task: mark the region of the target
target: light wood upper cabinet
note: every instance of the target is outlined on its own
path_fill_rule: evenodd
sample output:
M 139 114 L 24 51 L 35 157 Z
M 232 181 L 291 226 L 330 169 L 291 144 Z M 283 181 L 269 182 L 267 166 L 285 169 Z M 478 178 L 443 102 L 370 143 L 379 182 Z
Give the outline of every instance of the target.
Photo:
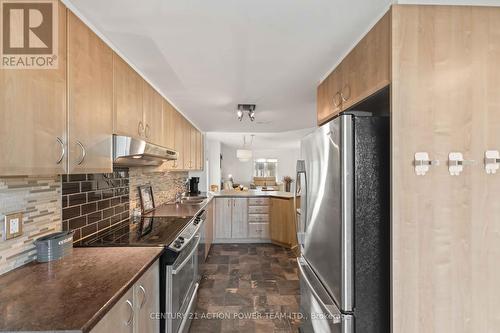
M 165 100 L 161 103 L 163 104 L 163 145 L 168 148 L 174 149 L 175 145 L 174 144 L 176 119 L 175 118 L 175 111 L 171 105 Z
M 183 138 L 184 142 L 183 151 L 183 156 L 184 154 L 183 161 L 183 169 L 188 170 L 192 169 L 192 162 L 193 164 L 191 152 L 192 143 L 191 136 L 192 138 L 191 131 L 191 124 L 183 117 L 182 116 Z
M 66 79 L 66 7 L 59 3 L 58 60 L 59 64 L 57 69 L 25 70 L 18 69 L 12 70 L 0 69 L 0 175 L 48 175 L 65 173 L 67 165 L 65 152 L 67 139 L 66 134 L 66 98 L 67 94 Z
M 171 168 L 175 170 L 182 170 L 184 167 L 184 144 L 185 146 L 184 139 L 184 129 L 185 125 L 184 123 L 184 119 L 180 113 L 175 110 L 172 110 L 173 114 L 174 124 L 174 148 L 178 153 L 178 159 L 172 162 Z
M 112 171 L 113 94 L 113 54 L 111 49 L 81 21 L 72 13 L 68 11 L 68 107 L 69 149 L 68 153 L 69 173 L 106 173 Z
M 145 128 L 143 116 L 143 102 L 142 98 L 143 92 L 143 81 L 141 77 L 124 61 L 115 53 L 113 53 L 113 66 L 114 88 L 114 133 L 117 134 L 143 138 L 145 134 Z
M 189 126 L 190 128 L 191 143 L 190 156 L 190 169 L 199 169 L 198 166 L 198 148 L 199 150 L 197 139 L 198 141 L 198 136 L 197 134 L 198 132 L 196 128 L 190 124 Z
M 162 104 L 163 100 L 160 94 L 147 83 L 146 81 L 142 80 L 143 92 L 143 108 L 142 106 L 143 114 L 144 133 L 143 138 L 147 141 L 156 144 L 161 145 L 163 141 L 163 115 Z
M 317 119 L 318 125 L 323 124 L 342 111 L 348 109 L 371 95 L 377 91 L 390 84 L 391 80 L 390 76 L 391 24 L 390 10 L 354 48 L 321 84 L 317 87 Z
M 204 152 L 203 135 L 200 131 L 196 131 L 196 154 L 197 152 L 196 159 L 196 169 L 201 170 L 203 170 L 204 166 Z

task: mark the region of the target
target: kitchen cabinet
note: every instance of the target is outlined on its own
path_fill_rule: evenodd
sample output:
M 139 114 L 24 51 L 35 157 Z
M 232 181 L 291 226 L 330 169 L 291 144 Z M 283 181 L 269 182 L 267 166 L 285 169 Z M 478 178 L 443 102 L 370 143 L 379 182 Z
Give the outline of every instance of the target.
M 49 175 L 66 173 L 67 167 L 66 143 L 67 109 L 67 96 L 66 15 L 66 7 L 58 1 L 58 69 L 0 69 L 0 149 L 1 153 L 0 166 L 0 172 L 1 176 L 14 175 Z
M 175 110 L 171 110 L 173 111 L 174 129 L 174 148 L 178 153 L 178 159 L 172 162 L 171 169 L 176 170 L 182 170 L 184 167 L 184 160 L 185 156 L 184 151 L 184 122 L 183 118 L 181 114 Z
M 163 107 L 163 145 L 168 148 L 175 150 L 174 140 L 175 136 L 175 111 L 168 101 L 164 100 L 162 101 Z
M 150 318 L 150 314 L 159 313 L 159 306 L 160 302 L 159 295 L 159 263 L 157 260 L 141 277 L 104 316 L 91 331 L 91 333 L 106 333 L 110 332 L 119 333 L 128 333 L 159 332 L 159 321 Z
M 144 130 L 143 138 L 147 141 L 154 144 L 162 145 L 163 139 L 163 112 L 162 105 L 163 99 L 159 93 L 144 80 L 142 80 L 142 91 L 143 101 L 142 105 Z
M 138 333 L 147 332 L 159 332 L 159 320 L 150 319 L 151 314 L 159 313 L 160 309 L 159 308 L 160 301 L 159 297 L 160 291 L 159 268 L 159 261 L 156 261 L 140 278 L 135 284 L 133 288 L 134 292 L 134 304 L 135 310 L 134 331 Z
M 143 120 L 143 108 L 142 93 L 143 87 L 142 78 L 122 59 L 115 53 L 113 53 L 114 98 L 114 133 L 117 134 L 143 138 L 145 133 L 145 126 Z
M 269 229 L 269 212 L 270 198 L 263 198 L 257 197 L 255 198 L 248 198 L 248 237 L 251 238 L 265 240 L 270 240 Z
M 269 232 L 271 241 L 277 244 L 290 248 L 294 248 L 297 244 L 296 238 L 295 217 L 293 199 L 275 198 L 270 198 L 270 225 Z
M 69 130 L 68 147 L 68 157 L 69 173 L 108 173 L 113 171 L 112 160 L 113 106 L 113 54 L 111 49 L 81 21 L 72 13 L 68 11 L 68 126 Z
M 248 211 L 247 198 L 232 198 L 232 202 L 231 223 L 232 226 L 231 231 L 231 238 L 235 239 L 240 238 L 248 238 L 248 226 L 247 217 Z
M 192 138 L 191 131 L 191 125 L 183 116 L 181 121 L 182 125 L 183 135 L 184 144 L 183 149 L 183 168 L 184 170 L 188 170 L 192 169 L 192 158 L 191 151 L 192 143 L 191 136 Z
M 189 127 L 190 127 L 191 139 L 190 160 L 190 169 L 199 169 L 198 164 L 199 164 L 198 159 L 198 148 L 199 150 L 197 139 L 198 141 L 198 136 L 197 134 L 198 132 L 196 128 L 190 124 Z
M 390 42 L 391 26 L 390 10 L 368 33 L 353 49 L 332 72 L 318 87 L 317 92 L 317 121 L 319 125 L 328 121 L 333 117 L 342 111 L 348 109 L 377 91 L 390 84 L 391 80 L 390 75 L 390 54 L 391 46 Z
M 232 234 L 231 228 L 232 220 L 232 198 L 215 198 L 215 239 L 230 239 Z
M 200 131 L 196 130 L 196 169 L 201 170 L 203 170 L 204 166 L 204 150 L 203 139 L 203 135 Z
M 205 259 L 206 259 L 209 253 L 214 237 L 214 200 L 211 200 L 206 209 L 207 211 L 207 215 L 205 221 Z

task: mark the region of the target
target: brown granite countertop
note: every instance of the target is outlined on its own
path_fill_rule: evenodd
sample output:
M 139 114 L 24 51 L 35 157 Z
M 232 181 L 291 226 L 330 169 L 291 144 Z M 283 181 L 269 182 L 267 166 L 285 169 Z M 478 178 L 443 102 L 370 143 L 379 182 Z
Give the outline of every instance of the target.
M 56 331 L 89 332 L 94 326 L 137 280 L 155 261 L 164 249 L 160 247 L 122 247 L 118 248 L 75 248 L 72 254 L 60 260 L 48 263 L 41 263 L 33 262 L 0 276 L 0 331 Z
M 274 197 L 279 198 L 290 199 L 294 198 L 294 193 L 279 191 L 273 191 L 251 190 L 246 191 L 226 190 L 215 192 L 211 192 L 212 195 L 216 197 Z
M 155 208 L 152 212 L 145 214 L 145 216 L 165 216 L 170 217 L 168 216 L 175 217 L 192 217 L 196 215 L 200 211 L 211 201 L 212 197 L 209 194 L 202 204 L 179 204 L 171 203 L 163 204 Z

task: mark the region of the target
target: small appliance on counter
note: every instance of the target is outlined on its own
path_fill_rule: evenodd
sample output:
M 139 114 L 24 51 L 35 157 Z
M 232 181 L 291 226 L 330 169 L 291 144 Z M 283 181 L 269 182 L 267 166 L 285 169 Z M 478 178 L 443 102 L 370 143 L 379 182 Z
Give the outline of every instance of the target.
M 72 253 L 73 247 L 73 231 L 63 231 L 49 234 L 38 239 L 34 242 L 37 250 L 37 262 L 48 262 L 60 259 Z
M 191 177 L 189 181 L 189 193 L 192 194 L 200 194 L 200 192 L 198 188 L 199 182 L 199 177 Z

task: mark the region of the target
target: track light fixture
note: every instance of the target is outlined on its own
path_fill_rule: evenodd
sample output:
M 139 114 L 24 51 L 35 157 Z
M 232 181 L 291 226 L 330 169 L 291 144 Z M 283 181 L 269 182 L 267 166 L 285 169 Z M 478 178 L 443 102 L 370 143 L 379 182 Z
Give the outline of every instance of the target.
M 244 113 L 247 112 L 250 120 L 253 122 L 255 119 L 255 111 L 256 105 L 254 104 L 238 104 L 237 112 L 237 116 L 239 121 L 242 121 Z

